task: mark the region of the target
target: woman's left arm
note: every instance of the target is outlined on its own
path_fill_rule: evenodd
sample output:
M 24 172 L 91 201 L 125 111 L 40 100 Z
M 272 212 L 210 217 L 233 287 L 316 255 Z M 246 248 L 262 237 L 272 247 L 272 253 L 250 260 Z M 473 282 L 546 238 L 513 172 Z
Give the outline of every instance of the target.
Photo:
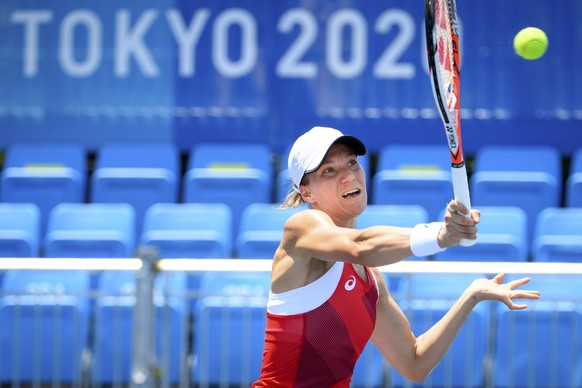
M 398 371 L 409 380 L 418 382 L 423 381 L 444 356 L 470 313 L 477 303 L 484 300 L 496 300 L 506 304 L 510 309 L 521 310 L 528 305 L 515 303 L 514 299 L 538 299 L 540 295 L 539 291 L 523 290 L 518 288 L 529 282 L 530 278 L 523 278 L 503 284 L 504 274 L 499 274 L 492 279 L 477 279 L 467 288 L 442 319 L 420 336 L 415 337 L 411 330 L 408 320 L 384 287 L 378 304 L 376 324 L 372 340 L 379 350 Z

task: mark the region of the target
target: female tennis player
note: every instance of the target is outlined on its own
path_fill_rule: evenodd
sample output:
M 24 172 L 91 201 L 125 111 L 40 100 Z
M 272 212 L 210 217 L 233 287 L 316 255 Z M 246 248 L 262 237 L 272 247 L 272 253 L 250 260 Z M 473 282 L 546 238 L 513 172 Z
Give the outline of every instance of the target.
M 525 309 L 526 305 L 514 303 L 515 298 L 538 299 L 540 292 L 517 289 L 530 280 L 525 278 L 503 284 L 503 273 L 491 279 L 477 279 L 467 288 L 443 319 L 416 338 L 406 317 L 390 295 L 380 272 L 376 267 L 391 264 L 412 256 L 427 256 L 457 245 L 461 239 L 476 239 L 479 211 L 472 210 L 469 218 L 462 215 L 467 210 L 460 202 L 450 201 L 443 222 L 418 225 L 413 228 L 376 226 L 360 230 L 356 229 L 356 221 L 367 205 L 365 174 L 356 156 L 365 154 L 366 148 L 361 141 L 332 128 L 315 127 L 295 140 L 288 163 L 293 186 L 283 206 L 288 207 L 307 203 L 309 208 L 292 215 L 286 223 L 281 243 L 274 256 L 272 269 L 271 288 L 267 309 L 267 323 L 261 375 L 252 387 L 349 387 L 356 361 L 370 339 L 393 367 L 410 381 L 422 382 L 443 357 L 473 307 L 482 300 L 496 300 L 504 303 L 511 309 Z

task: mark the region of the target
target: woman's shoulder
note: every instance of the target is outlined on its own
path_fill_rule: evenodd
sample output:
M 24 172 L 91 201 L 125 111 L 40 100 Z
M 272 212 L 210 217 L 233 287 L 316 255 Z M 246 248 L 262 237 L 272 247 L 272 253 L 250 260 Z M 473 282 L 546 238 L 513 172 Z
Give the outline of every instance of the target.
M 292 226 L 296 225 L 299 226 L 303 226 L 307 223 L 310 224 L 323 222 L 328 223 L 332 222 L 330 217 L 324 212 L 320 210 L 314 209 L 306 209 L 297 212 L 290 216 L 286 223 L 286 226 Z

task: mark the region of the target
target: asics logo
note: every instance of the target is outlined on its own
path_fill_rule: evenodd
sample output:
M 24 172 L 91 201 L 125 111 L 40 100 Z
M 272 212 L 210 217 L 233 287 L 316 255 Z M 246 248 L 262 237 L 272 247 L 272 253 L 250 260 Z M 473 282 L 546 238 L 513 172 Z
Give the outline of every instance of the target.
M 356 284 L 356 279 L 354 275 L 351 275 L 346 282 L 344 286 L 344 287 L 346 291 L 350 291 L 354 289 Z

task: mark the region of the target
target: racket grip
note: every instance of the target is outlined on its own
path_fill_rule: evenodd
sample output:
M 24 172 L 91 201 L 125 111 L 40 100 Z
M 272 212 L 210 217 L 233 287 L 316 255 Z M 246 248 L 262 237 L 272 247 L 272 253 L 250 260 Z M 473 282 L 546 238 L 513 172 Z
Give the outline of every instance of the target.
M 471 206 L 468 182 L 467 174 L 465 165 L 463 163 L 462 167 L 451 167 L 453 188 L 455 200 L 460 201 L 468 210 L 468 214 L 462 214 L 466 217 L 470 217 Z M 477 241 L 477 239 L 473 240 L 465 239 L 460 240 L 460 245 L 466 247 L 474 245 Z

